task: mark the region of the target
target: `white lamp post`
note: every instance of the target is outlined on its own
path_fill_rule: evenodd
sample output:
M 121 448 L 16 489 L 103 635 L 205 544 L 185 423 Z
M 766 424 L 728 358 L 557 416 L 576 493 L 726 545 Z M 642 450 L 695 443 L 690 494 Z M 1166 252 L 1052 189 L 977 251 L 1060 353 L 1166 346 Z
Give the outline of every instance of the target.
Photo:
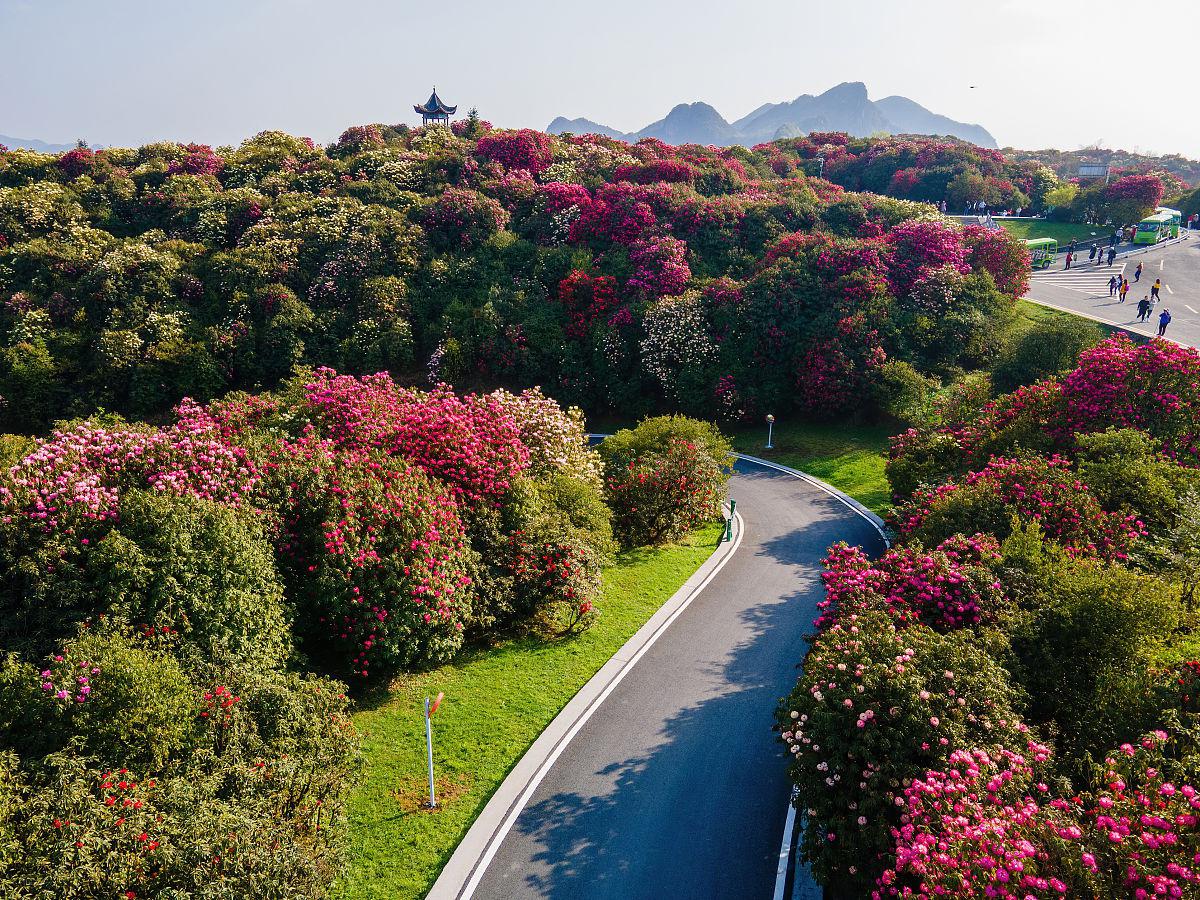
M 765 417 L 768 424 L 768 438 L 766 446 L 766 449 L 773 449 L 773 444 L 772 440 L 773 436 L 773 425 L 775 418 L 773 414 L 769 414 Z

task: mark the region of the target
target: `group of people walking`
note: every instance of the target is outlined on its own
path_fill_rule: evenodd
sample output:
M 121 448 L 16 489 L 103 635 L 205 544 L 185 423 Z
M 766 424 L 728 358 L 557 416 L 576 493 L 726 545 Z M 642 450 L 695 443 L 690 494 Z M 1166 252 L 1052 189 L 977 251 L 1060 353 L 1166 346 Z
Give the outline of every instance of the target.
M 1097 265 L 1105 263 L 1109 266 L 1113 265 L 1117 252 L 1115 246 L 1110 244 L 1106 251 L 1099 247 L 1098 243 L 1094 242 L 1090 245 L 1089 256 L 1089 261 Z M 1068 247 L 1065 262 L 1065 269 L 1069 270 L 1076 261 L 1076 244 L 1073 240 Z
M 1154 305 L 1161 299 L 1160 295 L 1162 284 L 1160 278 L 1156 278 L 1148 294 L 1139 301 L 1137 306 L 1138 314 L 1138 321 L 1144 322 L 1149 321 Z M 1130 279 L 1114 274 L 1109 281 L 1109 297 L 1118 297 L 1118 303 L 1124 303 L 1130 290 Z M 1169 310 L 1165 308 L 1159 314 L 1158 336 L 1164 336 L 1167 326 L 1171 320 L 1171 315 Z M 1140 262 L 1134 272 L 1134 283 L 1139 282 L 1143 270 L 1143 266 Z

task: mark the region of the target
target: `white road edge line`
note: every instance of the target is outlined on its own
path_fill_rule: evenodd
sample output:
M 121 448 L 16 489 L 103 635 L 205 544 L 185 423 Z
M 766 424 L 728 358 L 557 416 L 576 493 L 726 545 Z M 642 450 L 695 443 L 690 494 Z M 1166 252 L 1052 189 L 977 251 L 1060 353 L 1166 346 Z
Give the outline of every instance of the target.
M 790 858 L 790 853 L 793 833 L 795 825 L 796 813 L 794 802 L 789 801 L 782 842 L 780 852 L 775 886 L 772 900 L 784 900 L 784 895 Z
M 460 900 L 470 900 L 497 851 L 536 789 L 565 749 L 605 700 L 665 631 L 691 604 L 734 556 L 744 536 L 744 522 L 739 512 L 734 514 L 738 526 L 736 539 L 724 558 L 669 617 L 665 619 L 650 637 L 634 654 L 584 711 L 559 741 L 554 749 L 539 767 L 491 839 L 484 853 L 459 896 Z
M 1169 284 L 1164 285 L 1164 286 L 1168 292 L 1169 293 L 1173 295 L 1175 293 L 1172 289 Z
M 1154 335 L 1136 331 L 1132 327 L 1109 321 L 1087 313 L 1067 307 L 1061 306 L 1029 296 L 1020 298 L 1032 303 L 1061 312 L 1066 313 L 1090 320 L 1104 325 L 1119 329 L 1128 333 L 1142 338 L 1153 339 Z M 1157 338 L 1185 347 L 1190 346 L 1172 338 L 1164 336 Z
M 1199 314 L 1196 309 L 1187 304 L 1184 304 L 1187 309 L 1194 314 Z

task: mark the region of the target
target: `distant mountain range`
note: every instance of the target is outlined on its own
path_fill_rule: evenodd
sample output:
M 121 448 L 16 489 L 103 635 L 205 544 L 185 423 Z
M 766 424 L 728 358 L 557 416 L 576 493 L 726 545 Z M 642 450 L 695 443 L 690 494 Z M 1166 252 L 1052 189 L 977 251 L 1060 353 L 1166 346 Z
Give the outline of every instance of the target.
M 46 153 L 61 153 L 73 149 L 76 145 L 75 143 L 65 144 L 53 144 L 34 139 L 23 139 L 0 134 L 0 144 L 11 149 L 21 148 Z
M 677 105 L 663 118 L 634 133 L 625 133 L 585 118 L 567 119 L 559 116 L 546 128 L 549 133 L 594 133 L 632 142 L 645 137 L 653 137 L 669 144 L 693 144 L 725 146 L 738 144 L 747 146 L 778 139 L 798 136 L 815 131 L 842 131 L 861 138 L 879 132 L 896 134 L 951 135 L 984 147 L 998 148 L 994 137 L 980 125 L 959 122 L 934 113 L 906 97 L 892 96 L 876 101 L 870 100 L 866 86 L 859 82 L 842 83 L 820 95 L 802 95 L 789 102 L 765 104 L 735 122 L 727 122 L 711 105 L 701 102 Z

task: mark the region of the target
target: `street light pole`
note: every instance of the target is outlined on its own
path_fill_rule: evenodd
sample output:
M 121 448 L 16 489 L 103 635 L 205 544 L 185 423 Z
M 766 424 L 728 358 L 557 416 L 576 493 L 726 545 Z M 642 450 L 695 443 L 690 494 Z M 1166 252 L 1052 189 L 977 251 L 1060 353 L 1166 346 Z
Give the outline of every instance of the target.
M 430 698 L 426 697 L 424 702 L 425 718 L 425 726 L 427 742 L 428 778 L 429 790 L 429 800 L 428 807 L 432 809 L 436 808 L 432 737 L 431 718 L 444 698 L 444 693 L 440 692 L 431 704 Z
M 768 414 L 766 418 L 768 425 L 768 437 L 766 447 L 766 449 L 773 449 L 773 425 L 775 418 L 772 414 Z

